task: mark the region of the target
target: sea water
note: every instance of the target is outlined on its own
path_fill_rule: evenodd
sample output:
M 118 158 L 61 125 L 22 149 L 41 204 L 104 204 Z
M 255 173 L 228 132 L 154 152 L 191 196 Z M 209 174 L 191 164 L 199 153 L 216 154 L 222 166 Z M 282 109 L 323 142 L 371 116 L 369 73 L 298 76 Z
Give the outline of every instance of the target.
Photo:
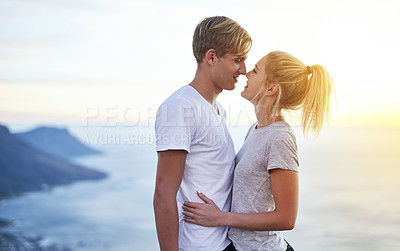
M 104 152 L 104 154 L 78 158 L 73 161 L 82 165 L 109 173 L 109 177 L 99 181 L 83 181 L 64 186 L 55 187 L 48 191 L 31 192 L 19 197 L 3 201 L 0 205 L 0 218 L 14 220 L 14 225 L 1 230 L 26 236 L 41 237 L 43 246 L 55 244 L 59 247 L 67 247 L 72 250 L 90 251 L 115 250 L 119 251 L 144 250 L 159 250 L 154 221 L 152 205 L 156 167 L 155 139 L 152 127 L 124 127 L 116 128 L 75 126 L 68 129 L 83 142 Z M 320 137 L 304 139 L 298 127 L 294 127 L 298 142 L 300 163 L 300 201 L 298 219 L 294 230 L 284 232 L 285 239 L 297 250 L 386 250 L 399 250 L 400 230 L 400 128 L 326 128 Z M 230 127 L 237 152 L 240 147 L 247 131 L 247 127 Z

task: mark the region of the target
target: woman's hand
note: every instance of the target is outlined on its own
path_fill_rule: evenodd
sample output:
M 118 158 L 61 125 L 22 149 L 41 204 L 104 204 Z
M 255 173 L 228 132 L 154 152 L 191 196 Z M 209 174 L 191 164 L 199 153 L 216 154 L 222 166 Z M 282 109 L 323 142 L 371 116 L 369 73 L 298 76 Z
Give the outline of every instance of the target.
M 183 220 L 187 222 L 192 223 L 203 226 L 210 227 L 220 226 L 220 222 L 222 217 L 223 217 L 223 213 L 213 201 L 203 194 L 201 192 L 197 191 L 198 196 L 206 203 L 185 202 L 182 208 L 184 209 L 183 214 L 185 216 Z

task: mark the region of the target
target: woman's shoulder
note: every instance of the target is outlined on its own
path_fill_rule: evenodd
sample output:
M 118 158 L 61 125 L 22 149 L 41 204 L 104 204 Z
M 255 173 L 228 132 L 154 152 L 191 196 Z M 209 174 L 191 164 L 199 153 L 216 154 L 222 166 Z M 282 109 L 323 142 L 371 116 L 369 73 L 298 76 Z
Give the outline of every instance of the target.
M 275 126 L 273 131 L 268 139 L 268 144 L 271 145 L 282 145 L 280 144 L 296 146 L 295 147 L 297 148 L 297 144 L 295 135 L 291 127 L 287 122 L 283 121 L 280 122 L 282 123 L 280 123 Z

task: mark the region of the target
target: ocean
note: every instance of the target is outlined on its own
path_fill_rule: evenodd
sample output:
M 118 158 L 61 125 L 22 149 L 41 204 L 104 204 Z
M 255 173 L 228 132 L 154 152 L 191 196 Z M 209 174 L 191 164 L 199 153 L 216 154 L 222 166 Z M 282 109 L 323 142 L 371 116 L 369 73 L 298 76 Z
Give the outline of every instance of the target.
M 72 159 L 76 163 L 107 172 L 110 177 L 99 181 L 83 181 L 63 186 L 58 186 L 46 191 L 31 192 L 19 197 L 6 200 L 0 202 L 0 218 L 10 219 L 14 222 L 12 226 L 0 229 L 1 231 L 40 239 L 40 243 L 44 246 L 54 245 L 64 250 L 93 251 L 113 250 L 120 251 L 142 250 L 152 251 L 159 250 L 155 228 L 152 205 L 156 167 L 155 139 L 152 127 L 93 127 L 69 126 L 70 132 L 86 144 L 104 152 L 104 154 Z M 325 128 L 319 138 L 310 137 L 306 140 L 298 127 L 294 127 L 298 142 L 300 165 L 300 199 L 299 212 L 295 229 L 284 233 L 285 239 L 297 250 L 339 250 L 343 251 L 366 250 L 374 251 L 379 250 L 392 251 L 399 250 L 400 230 L 400 128 Z M 236 151 L 240 148 L 249 127 L 230 127 Z

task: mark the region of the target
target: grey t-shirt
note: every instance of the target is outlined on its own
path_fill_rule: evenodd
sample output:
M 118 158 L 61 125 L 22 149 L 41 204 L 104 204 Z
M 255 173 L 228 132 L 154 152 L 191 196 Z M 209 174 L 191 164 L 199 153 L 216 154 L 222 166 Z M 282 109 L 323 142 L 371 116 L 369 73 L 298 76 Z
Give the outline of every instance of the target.
M 250 129 L 243 145 L 236 157 L 236 166 L 234 175 L 231 212 L 242 213 L 253 213 L 273 211 L 275 207 L 271 184 L 271 179 L 269 171 L 277 168 L 298 171 L 299 164 L 297 154 L 297 146 L 295 136 L 291 129 L 289 124 L 283 121 L 279 121 L 264 127 L 257 129 L 255 123 Z M 286 244 L 280 231 L 251 231 L 234 228 L 229 229 L 229 237 L 238 251 L 246 250 L 257 250 L 280 251 L 286 250 Z

